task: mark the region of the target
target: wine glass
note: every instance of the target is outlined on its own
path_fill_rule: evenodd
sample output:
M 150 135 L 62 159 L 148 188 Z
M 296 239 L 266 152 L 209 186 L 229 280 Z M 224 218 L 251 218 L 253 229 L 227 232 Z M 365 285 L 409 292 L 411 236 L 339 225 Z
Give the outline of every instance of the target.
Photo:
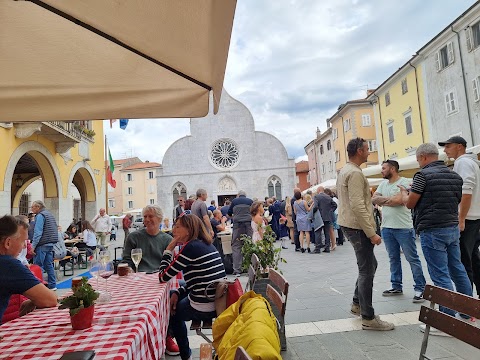
M 105 304 L 106 303 L 110 302 L 112 298 L 111 294 L 108 291 L 108 278 L 113 275 L 114 271 L 114 267 L 113 262 L 107 262 L 103 264 L 103 268 L 99 274 L 104 280 L 105 278 L 105 292 L 102 292 L 97 302 Z
M 142 257 L 142 249 L 140 248 L 136 248 L 131 250 L 131 258 L 135 265 L 135 275 L 134 280 L 138 280 L 139 278 L 137 274 L 138 274 L 138 266 L 141 261 Z
M 95 278 L 96 278 L 96 282 L 97 284 L 96 289 L 100 294 L 99 287 L 99 280 L 100 274 L 103 270 L 103 266 L 101 262 L 95 260 L 91 262 L 90 274 Z
M 99 252 L 99 258 L 102 263 L 105 264 L 110 260 L 109 252 L 108 250 L 104 250 Z

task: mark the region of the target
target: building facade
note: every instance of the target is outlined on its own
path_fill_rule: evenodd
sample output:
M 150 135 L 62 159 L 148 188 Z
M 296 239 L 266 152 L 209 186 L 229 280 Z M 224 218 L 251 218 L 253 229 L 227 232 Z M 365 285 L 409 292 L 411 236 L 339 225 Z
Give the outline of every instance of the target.
M 57 122 L 25 123 L 0 123 L 0 142 L 2 150 L 0 161 L 0 213 L 14 215 L 28 212 L 31 201 L 42 200 L 63 228 L 69 225 L 74 217 L 91 219 L 106 202 L 106 186 L 103 133 L 103 121 L 79 121 L 73 122 L 55 121 Z M 43 199 L 35 199 L 28 195 L 27 188 L 38 179 L 42 179 Z M 81 197 L 72 205 L 77 193 Z M 35 196 L 39 192 L 34 190 Z
M 219 206 L 227 199 L 235 197 L 239 190 L 245 190 L 248 197 L 262 199 L 266 196 L 275 196 L 279 199 L 291 194 L 295 185 L 295 164 L 293 159 L 289 158 L 286 150 L 282 143 L 274 136 L 265 132 L 255 130 L 254 120 L 249 110 L 242 103 L 232 98 L 224 89 L 219 111 L 215 116 L 211 111 L 205 118 L 194 118 L 190 120 L 190 135 L 180 138 L 167 149 L 157 179 L 157 189 L 159 205 L 164 209 L 166 214 L 172 214 L 179 195 L 186 196 L 193 194 L 200 188 L 206 189 L 208 194 L 208 203 L 214 199 Z
M 308 158 L 310 181 L 311 186 L 317 185 L 325 181 L 336 178 L 335 157 L 335 151 L 333 145 L 332 128 L 328 127 L 326 131 L 322 133 L 317 127 L 316 138 L 304 147 Z
M 296 163 L 295 162 L 296 182 L 296 187 L 298 188 L 302 191 L 310 187 L 312 185 L 309 181 L 309 162 L 307 161 L 300 161 Z

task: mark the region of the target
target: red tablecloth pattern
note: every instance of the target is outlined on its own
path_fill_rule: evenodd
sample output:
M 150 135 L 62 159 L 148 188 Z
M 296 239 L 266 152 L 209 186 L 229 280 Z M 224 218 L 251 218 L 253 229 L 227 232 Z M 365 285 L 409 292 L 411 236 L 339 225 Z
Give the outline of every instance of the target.
M 0 326 L 0 334 L 3 338 L 0 342 L 0 359 L 59 359 L 65 352 L 87 350 L 92 350 L 96 352 L 95 360 L 104 359 L 124 360 L 131 359 L 160 359 L 164 353 L 169 314 L 169 290 L 178 286 L 177 278 L 166 284 L 159 284 L 158 274 L 147 275 L 139 272 L 140 279 L 134 280 L 134 274 L 124 277 L 112 276 L 108 281 L 108 289 L 114 298 L 110 303 L 102 305 L 96 304 L 93 325 L 90 329 L 73 331 L 71 327 L 68 310 L 60 310 L 56 308 L 40 309 L 29 314 Z M 100 279 L 100 290 L 104 289 L 105 280 Z M 96 287 L 96 281 L 91 278 L 90 282 Z

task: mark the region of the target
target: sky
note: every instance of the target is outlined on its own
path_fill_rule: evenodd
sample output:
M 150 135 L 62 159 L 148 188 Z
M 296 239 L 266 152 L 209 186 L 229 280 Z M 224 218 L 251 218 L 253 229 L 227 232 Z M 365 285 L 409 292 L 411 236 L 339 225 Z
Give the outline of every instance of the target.
M 306 159 L 304 148 L 315 136 L 316 127 L 323 131 L 327 128 L 326 119 L 335 113 L 339 105 L 349 100 L 365 98 L 367 88 L 375 88 L 392 74 L 423 46 L 476 1 L 470 0 L 408 0 L 396 1 L 374 0 L 239 0 L 237 4 L 224 83 L 227 92 L 248 107 L 254 117 L 256 130 L 265 131 L 277 137 L 286 147 L 289 157 L 298 160 Z M 111 130 L 106 120 L 104 126 L 113 159 L 136 156 L 144 161 L 149 160 L 161 163 L 165 152 L 174 141 L 190 133 L 189 119 L 130 120 L 126 130 L 121 130 L 116 122 Z

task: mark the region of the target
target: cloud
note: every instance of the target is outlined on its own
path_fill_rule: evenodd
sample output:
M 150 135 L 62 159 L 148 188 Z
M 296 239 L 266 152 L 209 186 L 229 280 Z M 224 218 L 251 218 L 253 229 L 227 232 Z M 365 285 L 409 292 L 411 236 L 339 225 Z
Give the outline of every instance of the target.
M 384 1 L 380 0 L 267 1 L 243 0 L 237 2 L 237 6 L 224 85 L 229 93 L 248 107 L 254 117 L 257 130 L 266 131 L 278 137 L 286 147 L 290 157 L 295 158 L 305 155 L 304 146 L 314 138 L 317 126 L 323 131 L 326 127 L 326 119 L 332 115 L 341 103 L 366 96 L 366 89 L 378 86 L 402 65 L 422 46 L 475 2 L 471 0 L 423 0 Z M 106 130 L 114 158 L 132 153 L 142 159 L 161 162 L 164 153 L 170 144 L 189 133 L 189 120 L 163 119 L 159 120 L 132 120 L 124 132 L 120 130 Z

